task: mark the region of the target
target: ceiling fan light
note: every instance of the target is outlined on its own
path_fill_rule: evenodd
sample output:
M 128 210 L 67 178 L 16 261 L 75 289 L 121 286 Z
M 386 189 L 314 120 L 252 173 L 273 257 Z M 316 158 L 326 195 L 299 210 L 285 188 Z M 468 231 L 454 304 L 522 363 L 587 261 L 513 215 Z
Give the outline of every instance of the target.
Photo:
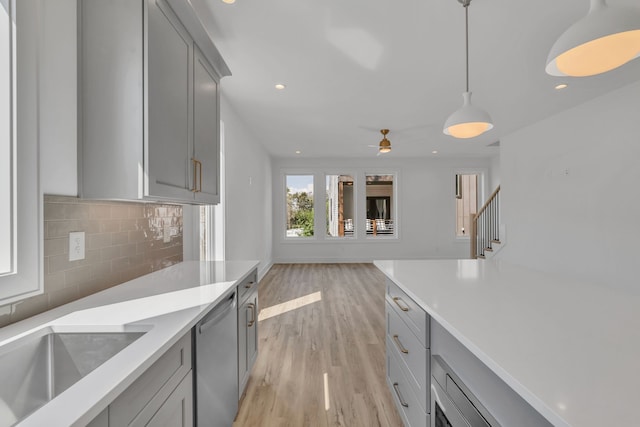
M 560 36 L 551 49 L 547 60 L 546 71 L 549 75 L 582 77 L 600 74 L 617 68 L 632 60 L 640 55 L 640 9 L 625 7 L 608 7 L 604 0 L 591 0 L 589 13 L 570 27 Z
M 476 137 L 493 128 L 492 120 L 489 114 L 484 110 L 471 104 L 471 92 L 465 92 L 463 95 L 464 102 L 462 107 L 449 116 L 445 123 L 443 133 L 457 138 L 464 139 Z

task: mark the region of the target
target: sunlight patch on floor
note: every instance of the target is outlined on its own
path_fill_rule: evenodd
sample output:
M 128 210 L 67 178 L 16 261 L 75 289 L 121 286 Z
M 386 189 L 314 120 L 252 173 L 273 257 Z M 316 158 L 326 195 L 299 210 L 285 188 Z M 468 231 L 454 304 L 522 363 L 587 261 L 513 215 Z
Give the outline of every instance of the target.
M 325 371 L 324 376 L 324 393 L 325 409 L 327 412 L 330 408 L 330 399 L 329 390 L 328 375 Z
M 259 322 L 275 316 L 291 311 L 316 302 L 320 301 L 322 298 L 321 292 L 319 291 L 304 296 L 287 301 L 283 303 L 261 309 L 258 318 Z

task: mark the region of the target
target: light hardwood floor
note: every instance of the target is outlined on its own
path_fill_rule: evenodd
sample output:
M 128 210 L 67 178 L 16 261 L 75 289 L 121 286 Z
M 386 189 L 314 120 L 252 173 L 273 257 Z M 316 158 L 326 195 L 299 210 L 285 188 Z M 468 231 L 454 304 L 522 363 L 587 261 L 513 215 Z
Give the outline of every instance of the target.
M 319 299 L 286 312 L 259 321 L 259 354 L 233 427 L 275 426 L 403 426 L 385 381 L 385 343 L 384 276 L 371 264 L 283 264 L 274 266 L 259 284 L 259 303 L 263 316 L 269 312 L 268 307 L 285 307 Z

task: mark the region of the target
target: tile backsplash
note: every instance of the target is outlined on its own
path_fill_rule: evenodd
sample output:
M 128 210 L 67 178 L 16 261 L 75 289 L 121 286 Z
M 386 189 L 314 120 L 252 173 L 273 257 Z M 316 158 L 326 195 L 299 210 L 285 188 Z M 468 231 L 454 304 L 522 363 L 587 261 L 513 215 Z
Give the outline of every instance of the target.
M 44 293 L 40 295 L 0 307 L 0 327 L 116 285 L 183 261 L 183 235 L 182 206 L 175 205 L 84 200 L 72 197 L 44 195 L 44 257 L 43 261 Z M 69 261 L 69 232 L 85 231 L 85 260 Z

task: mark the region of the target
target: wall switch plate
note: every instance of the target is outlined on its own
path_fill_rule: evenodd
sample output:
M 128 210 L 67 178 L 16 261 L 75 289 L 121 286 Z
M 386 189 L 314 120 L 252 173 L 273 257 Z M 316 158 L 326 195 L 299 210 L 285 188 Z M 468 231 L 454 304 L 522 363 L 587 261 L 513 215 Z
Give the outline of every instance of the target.
M 70 232 L 69 235 L 69 261 L 73 261 L 85 259 L 85 232 Z

